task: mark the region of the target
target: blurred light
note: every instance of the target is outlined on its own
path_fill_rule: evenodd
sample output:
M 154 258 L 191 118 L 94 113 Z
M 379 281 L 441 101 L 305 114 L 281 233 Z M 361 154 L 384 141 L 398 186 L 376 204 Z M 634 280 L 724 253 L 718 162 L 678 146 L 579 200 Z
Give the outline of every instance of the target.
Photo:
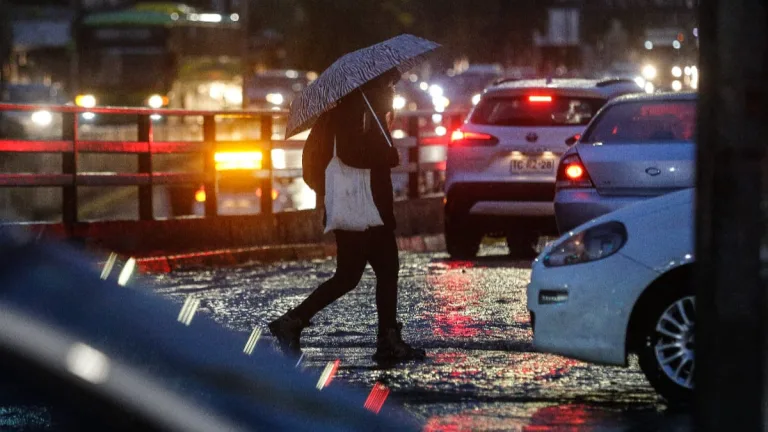
M 222 97 L 224 93 L 225 89 L 225 85 L 223 83 L 216 82 L 212 83 L 211 83 L 209 91 L 209 96 L 214 99 L 218 99 Z
M 307 73 L 306 76 L 309 81 L 313 81 L 317 79 L 318 78 L 318 74 L 315 72 L 311 71 Z
M 188 19 L 191 21 L 199 21 L 200 19 L 200 18 L 199 14 L 196 14 L 192 13 L 194 14 L 189 14 Z
M 655 87 L 652 82 L 647 82 L 645 86 L 645 92 L 649 94 L 650 94 L 654 93 L 655 89 Z
M 189 326 L 200 304 L 200 300 L 189 296 L 184 303 L 177 319 L 179 322 L 187 326 Z
M 271 194 L 272 200 L 276 200 L 278 198 L 279 194 L 279 192 L 275 189 L 273 189 Z
M 263 155 L 261 151 L 253 151 L 249 152 L 217 152 L 214 156 L 216 171 L 239 170 L 254 170 L 261 169 L 262 165 Z
M 690 76 L 691 74 L 691 68 L 690 66 L 686 66 L 684 69 L 684 73 L 686 76 Z
M 90 94 L 84 95 L 78 95 L 75 99 L 75 105 L 86 108 L 92 108 L 96 106 L 96 98 Z
M 645 86 L 646 81 L 643 77 L 639 76 L 637 76 L 634 81 L 635 81 L 637 85 L 641 88 L 644 88 Z
M 646 80 L 650 80 L 654 79 L 657 75 L 657 71 L 655 67 L 651 65 L 647 65 L 643 67 L 642 71 L 642 75 Z
M 472 99 L 472 103 L 473 105 L 477 105 L 480 101 L 482 96 L 478 92 L 478 94 L 473 95 Z
M 682 90 L 682 83 L 678 80 L 674 80 L 672 83 L 672 89 L 677 92 Z
M 151 116 L 150 114 L 150 119 L 154 121 L 158 121 L 162 119 L 162 115 L 158 114 L 152 114 Z
M 450 100 L 447 98 L 443 96 L 433 96 L 432 101 L 432 102 L 435 107 L 436 108 L 440 107 L 441 108 L 447 108 L 450 104 Z M 442 111 L 437 110 L 441 113 Z
M 462 130 L 456 130 L 452 132 L 450 140 L 453 142 L 453 141 L 457 141 L 465 139 L 464 138 L 464 134 Z
M 552 96 L 551 96 L 532 95 L 528 97 L 529 102 L 539 102 L 548 103 L 552 102 Z
M 174 21 L 178 20 L 180 16 L 178 15 L 180 14 L 173 12 L 170 16 L 173 21 Z
M 129 258 L 119 274 L 117 283 L 121 286 L 125 286 L 129 280 L 133 273 L 136 265 L 136 260 L 133 258 Z
M 550 151 L 545 151 L 542 153 L 542 157 L 546 158 L 550 158 L 554 157 L 554 153 Z
M 406 99 L 402 96 L 400 95 L 396 95 L 393 99 L 393 103 L 392 105 L 393 109 L 398 110 L 404 109 L 407 103 Z
M 694 36 L 698 38 L 699 34 L 699 31 L 697 26 L 696 28 L 694 28 L 692 32 Z
M 433 113 L 432 118 L 433 123 L 437 124 L 443 121 L 443 115 L 441 114 L 434 114 Z
M 38 126 L 44 127 L 48 126 L 52 123 L 53 119 L 51 112 L 44 110 L 40 110 L 42 111 L 37 111 L 32 114 L 31 117 L 32 122 Z
M 203 14 L 199 14 L 199 21 L 217 23 L 222 21 L 222 17 L 220 14 L 208 13 L 201 13 Z
M 280 93 L 271 93 L 266 95 L 266 100 L 270 103 L 274 105 L 282 105 L 284 102 L 284 96 Z
M 430 85 L 428 89 L 429 94 L 434 98 L 437 97 L 442 97 L 444 93 L 444 91 L 442 87 L 438 85 Z
M 435 128 L 435 133 L 439 136 L 445 136 L 447 133 L 447 129 L 443 126 L 439 126 Z
M 205 189 L 204 187 L 200 187 L 195 193 L 195 201 L 201 203 L 205 202 L 207 198 Z
M 299 73 L 295 70 L 287 70 L 285 73 L 286 77 L 288 78 L 295 79 L 299 77 Z
M 117 254 L 113 252 L 109 256 L 105 264 L 101 274 L 100 277 L 102 280 L 106 280 L 111 272 L 117 259 Z
M 698 75 L 698 71 L 697 66 L 693 65 L 695 66 L 691 66 L 691 74 L 696 76 Z
M 443 106 L 435 106 L 435 111 L 439 113 L 443 113 L 445 111 L 445 107 Z
M 577 179 L 581 178 L 584 173 L 584 169 L 580 166 L 576 164 L 572 164 L 567 167 L 565 172 L 567 177 L 571 179 Z
M 645 49 L 650 50 L 654 49 L 653 48 L 653 43 L 650 41 L 645 41 L 644 45 Z
M 254 350 L 256 345 L 262 334 L 261 328 L 256 327 L 252 332 L 243 350 L 246 355 L 251 355 Z
M 271 151 L 272 161 L 272 165 L 273 169 L 286 169 L 286 153 L 284 149 L 274 149 Z
M 232 86 L 227 88 L 224 93 L 224 97 L 226 101 L 231 104 L 238 105 L 242 104 L 243 100 L 242 89 L 236 86 Z
M 97 116 L 93 113 L 89 112 L 86 112 L 82 114 L 83 119 L 88 121 L 92 120 Z
M 672 75 L 677 78 L 681 77 L 683 72 L 681 68 L 678 66 L 674 66 L 671 70 Z
M 321 375 L 316 386 L 317 390 L 321 390 L 329 385 L 336 373 L 338 369 L 340 362 L 339 358 L 333 362 L 328 362 Z
M 429 88 L 429 84 L 425 82 L 421 82 L 419 86 L 419 88 L 423 91 L 427 91 Z
M 415 74 L 411 74 L 409 77 L 409 81 L 413 83 L 416 83 L 418 80 L 418 76 Z
M 105 382 L 109 374 L 109 359 L 101 352 L 83 343 L 75 343 L 70 348 L 66 356 L 66 366 L 69 372 L 90 383 L 99 384 Z
M 406 137 L 406 132 L 401 129 L 397 129 L 392 132 L 392 137 L 396 139 L 401 139 Z
M 234 13 L 230 15 L 230 19 L 234 22 L 240 21 L 239 20 L 239 14 L 235 13 Z
M 364 408 L 377 414 L 379 413 L 385 402 L 389 394 L 390 390 L 384 385 L 378 382 L 377 382 L 372 389 L 364 404 Z
M 674 49 L 680 49 L 681 47 L 681 45 L 680 41 L 676 40 L 674 41 L 673 41 L 672 45 Z
M 155 94 L 155 95 L 150 96 L 147 101 L 148 106 L 152 108 L 157 109 L 163 107 L 166 103 L 167 98 L 165 98 L 160 95 Z

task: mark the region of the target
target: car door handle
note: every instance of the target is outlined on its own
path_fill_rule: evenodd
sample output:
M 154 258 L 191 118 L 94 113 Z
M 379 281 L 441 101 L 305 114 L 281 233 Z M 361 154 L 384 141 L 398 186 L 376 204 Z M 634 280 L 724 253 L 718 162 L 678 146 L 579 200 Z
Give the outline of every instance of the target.
M 653 176 L 658 176 L 661 172 L 661 170 L 655 167 L 650 167 L 645 170 L 645 171 L 648 175 Z

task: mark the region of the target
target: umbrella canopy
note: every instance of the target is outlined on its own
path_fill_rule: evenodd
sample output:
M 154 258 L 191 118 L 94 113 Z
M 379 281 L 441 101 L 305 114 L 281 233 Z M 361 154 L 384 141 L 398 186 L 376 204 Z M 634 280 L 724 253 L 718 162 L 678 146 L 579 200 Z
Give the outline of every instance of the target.
M 408 34 L 404 34 L 366 48 L 347 54 L 340 58 L 327 69 L 292 102 L 286 137 L 290 137 L 311 127 L 313 123 L 320 115 L 334 107 L 339 100 L 361 86 L 395 68 L 402 73 L 407 71 L 422 61 L 426 55 L 439 47 L 437 43 Z

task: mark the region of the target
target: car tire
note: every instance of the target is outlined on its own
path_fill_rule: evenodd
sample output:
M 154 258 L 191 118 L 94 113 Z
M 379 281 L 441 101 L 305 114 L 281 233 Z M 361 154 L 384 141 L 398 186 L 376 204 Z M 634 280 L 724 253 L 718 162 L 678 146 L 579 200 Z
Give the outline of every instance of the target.
M 539 237 L 538 233 L 524 232 L 514 232 L 506 234 L 506 242 L 509 252 L 509 256 L 516 259 L 532 259 L 536 257 L 535 247 Z
M 686 405 L 692 403 L 693 395 L 694 343 L 695 319 L 695 298 L 691 289 L 670 289 L 668 294 L 663 296 L 646 310 L 647 319 L 643 324 L 640 335 L 641 341 L 638 354 L 640 367 L 653 388 L 672 405 Z
M 446 248 L 448 253 L 452 259 L 463 260 L 472 259 L 477 256 L 482 238 L 482 234 L 474 231 L 466 225 L 458 224 L 450 216 L 446 214 L 445 229 L 445 234 Z

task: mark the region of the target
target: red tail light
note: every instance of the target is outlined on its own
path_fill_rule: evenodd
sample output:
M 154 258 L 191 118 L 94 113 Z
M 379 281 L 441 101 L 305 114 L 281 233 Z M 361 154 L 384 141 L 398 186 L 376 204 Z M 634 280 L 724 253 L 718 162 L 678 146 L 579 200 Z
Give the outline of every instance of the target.
M 546 95 L 532 95 L 528 97 L 528 101 L 534 103 L 548 103 L 552 102 L 552 96 Z
M 460 129 L 455 131 L 451 135 L 451 145 L 462 146 L 492 146 L 498 144 L 498 139 L 491 135 L 483 133 L 464 131 Z
M 558 189 L 569 188 L 592 188 L 594 185 L 587 171 L 580 158 L 576 153 L 563 158 L 558 167 L 556 182 L 556 186 Z

